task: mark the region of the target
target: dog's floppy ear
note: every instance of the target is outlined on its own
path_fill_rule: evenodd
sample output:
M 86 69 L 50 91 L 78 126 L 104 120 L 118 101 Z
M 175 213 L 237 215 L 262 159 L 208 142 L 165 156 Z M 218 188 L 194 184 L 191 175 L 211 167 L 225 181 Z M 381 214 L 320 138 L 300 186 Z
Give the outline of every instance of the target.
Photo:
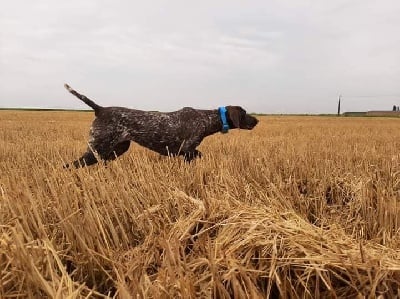
M 228 116 L 235 128 L 240 128 L 241 110 L 242 110 L 240 107 L 236 106 L 228 106 L 227 108 Z

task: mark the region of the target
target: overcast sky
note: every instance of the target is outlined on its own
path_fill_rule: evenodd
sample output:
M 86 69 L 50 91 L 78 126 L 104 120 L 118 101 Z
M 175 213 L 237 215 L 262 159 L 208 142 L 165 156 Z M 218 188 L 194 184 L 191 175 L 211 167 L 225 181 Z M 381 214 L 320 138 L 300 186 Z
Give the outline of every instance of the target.
M 400 105 L 400 1 L 342 0 L 320 1 L 290 0 L 234 1 L 180 1 L 76 0 L 62 1 L 48 0 L 24 1 L 2 1 L 0 13 L 0 107 L 17 107 L 88 108 L 62 88 L 67 83 L 103 106 L 124 106 L 146 110 L 172 111 L 185 106 L 212 109 L 221 105 L 238 104 L 250 112 L 281 113 L 335 113 L 338 95 L 343 94 L 343 110 L 391 109 L 394 104 Z

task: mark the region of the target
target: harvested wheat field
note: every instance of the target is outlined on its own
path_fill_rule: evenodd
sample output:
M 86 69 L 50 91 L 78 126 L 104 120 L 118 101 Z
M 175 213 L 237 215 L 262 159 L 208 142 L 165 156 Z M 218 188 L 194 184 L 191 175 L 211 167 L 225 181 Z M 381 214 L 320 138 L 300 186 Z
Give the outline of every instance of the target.
M 400 282 L 400 154 L 399 119 L 383 118 L 282 117 L 260 117 L 261 123 L 252 131 L 236 130 L 207 137 L 199 147 L 204 158 L 187 165 L 180 158 L 163 157 L 133 144 L 128 153 L 112 163 L 75 170 L 64 170 L 61 165 L 78 157 L 86 148 L 86 140 L 93 113 L 77 112 L 24 112 L 0 111 L 0 298 L 103 298 L 107 297 L 128 298 L 343 298 L 365 297 L 399 298 Z

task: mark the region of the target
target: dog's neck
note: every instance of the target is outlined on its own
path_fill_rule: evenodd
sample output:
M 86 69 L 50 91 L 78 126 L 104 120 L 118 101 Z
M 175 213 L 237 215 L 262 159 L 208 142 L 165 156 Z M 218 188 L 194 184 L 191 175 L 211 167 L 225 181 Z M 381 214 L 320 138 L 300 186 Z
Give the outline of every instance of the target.
M 223 128 L 223 124 L 218 110 L 209 110 L 207 111 L 208 121 L 206 125 L 206 136 L 207 136 L 220 132 L 222 132 Z

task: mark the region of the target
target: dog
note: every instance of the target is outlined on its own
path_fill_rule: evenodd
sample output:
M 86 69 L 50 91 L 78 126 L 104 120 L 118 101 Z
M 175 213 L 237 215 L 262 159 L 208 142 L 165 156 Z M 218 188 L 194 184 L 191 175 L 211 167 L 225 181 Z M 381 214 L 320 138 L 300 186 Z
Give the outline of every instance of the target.
M 242 129 L 251 130 L 259 123 L 256 118 L 246 113 L 244 109 L 239 106 L 231 106 L 223 107 L 213 110 L 199 110 L 188 107 L 172 112 L 165 112 L 144 111 L 120 107 L 103 107 L 73 89 L 69 85 L 65 84 L 67 90 L 94 110 L 95 118 L 89 132 L 88 150 L 79 158 L 71 164 L 76 168 L 93 165 L 100 159 L 104 161 L 112 161 L 127 151 L 132 141 L 141 145 L 164 156 L 183 156 L 185 161 L 190 162 L 202 155 L 196 148 L 204 138 L 218 132 L 226 133 L 230 129 Z M 65 164 L 64 168 L 69 168 L 70 164 Z

